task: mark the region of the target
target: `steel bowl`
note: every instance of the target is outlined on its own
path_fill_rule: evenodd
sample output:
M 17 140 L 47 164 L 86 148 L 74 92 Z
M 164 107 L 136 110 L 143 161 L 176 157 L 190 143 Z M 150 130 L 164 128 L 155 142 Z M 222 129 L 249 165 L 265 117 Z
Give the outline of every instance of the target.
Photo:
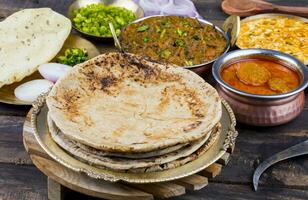
M 189 69 L 193 71 L 202 76 L 206 74 L 211 68 L 211 67 L 215 60 L 216 60 L 220 57 L 218 55 L 218 57 L 212 60 L 208 61 L 204 63 L 199 64 L 190 66 L 181 66 L 181 67 Z M 206 20 L 192 17 L 190 18 L 197 19 L 200 23 L 212 26 L 225 38 L 227 44 L 224 51 L 220 56 L 225 54 L 229 50 L 230 46 L 230 40 L 226 33 L 220 28 L 212 23 Z M 138 19 L 134 21 L 127 25 L 128 26 L 131 24 L 140 22 L 146 19 L 156 17 L 162 17 L 166 15 L 151 15 L 153 16 L 149 16 Z M 121 44 L 121 33 L 119 38 L 120 42 Z M 123 31 L 125 28 L 125 27 L 121 30 Z
M 287 54 L 273 50 L 257 49 L 244 49 L 230 52 L 220 57 L 213 65 L 212 71 L 214 78 L 217 82 L 217 89 L 222 98 L 224 98 L 230 105 L 234 111 L 238 121 L 246 124 L 258 126 L 273 126 L 282 124 L 290 121 L 298 116 L 303 111 L 305 100 L 304 90 L 308 85 L 308 70 L 305 65 L 295 58 Z M 262 95 L 247 93 L 239 90 L 231 86 L 222 80 L 221 75 L 221 71 L 231 63 L 248 58 L 257 58 L 264 59 L 280 63 L 289 68 L 297 72 L 300 78 L 300 85 L 295 89 L 287 93 L 271 95 Z
M 89 38 L 90 38 L 102 41 L 113 41 L 113 40 L 112 36 L 108 37 L 97 36 L 95 35 L 84 32 L 76 27 L 73 22 L 74 13 L 73 12 L 74 10 L 79 9 L 88 5 L 100 3 L 109 6 L 122 7 L 127 9 L 133 12 L 137 18 L 138 19 L 144 17 L 144 10 L 137 4 L 132 0 L 75 0 L 69 7 L 67 15 L 72 22 L 72 25 L 75 30 L 85 36 Z

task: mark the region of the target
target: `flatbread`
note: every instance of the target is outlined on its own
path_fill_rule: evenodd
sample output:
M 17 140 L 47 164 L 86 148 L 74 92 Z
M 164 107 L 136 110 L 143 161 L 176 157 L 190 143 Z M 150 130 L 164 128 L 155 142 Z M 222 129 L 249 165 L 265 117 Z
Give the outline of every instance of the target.
M 69 19 L 55 12 L 48 8 L 41 8 L 37 9 L 26 9 L 15 13 L 5 19 L 4 21 L 0 22 L 0 88 L 4 85 L 20 81 L 25 77 L 35 72 L 40 64 L 46 63 L 55 57 L 62 47 L 71 30 L 71 23 Z
M 171 162 L 159 165 L 156 165 L 148 168 L 144 168 L 132 169 L 128 171 L 130 172 L 137 173 L 154 172 L 172 169 L 182 166 L 197 159 L 208 151 L 218 139 L 221 133 L 221 124 L 217 124 L 219 125 L 213 130 L 211 135 L 210 136 L 210 137 L 203 146 L 196 151 L 190 155 L 186 157 L 183 157 Z
M 152 167 L 152 166 L 164 164 L 190 155 L 201 147 L 207 140 L 209 136 L 200 139 L 178 150 L 159 156 L 147 158 L 134 159 L 114 157 L 104 156 L 97 154 L 97 151 L 88 151 L 79 147 L 76 143 L 78 142 L 66 138 L 64 134 L 57 128 L 49 116 L 48 118 L 48 126 L 52 137 L 55 142 L 62 148 L 75 157 L 84 160 L 92 165 L 97 165 L 105 167 L 110 169 L 117 170 L 126 170 L 140 168 Z
M 148 158 L 158 156 L 160 156 L 177 150 L 180 149 L 185 146 L 189 145 L 188 143 L 180 144 L 178 144 L 174 146 L 168 147 L 163 149 L 150 152 L 140 153 L 120 153 L 103 151 L 95 149 L 92 147 L 82 144 L 78 142 L 75 142 L 75 143 L 79 148 L 84 150 L 85 151 L 95 154 L 99 156 L 117 157 L 124 158 L 129 158 L 133 159 Z
M 142 152 L 148 152 L 179 144 L 188 143 L 200 139 L 218 123 L 221 117 L 221 101 L 216 90 L 195 73 L 186 69 L 154 63 L 130 54 L 108 53 L 99 56 L 75 67 L 57 82 L 49 94 L 46 100 L 50 116 L 60 130 L 69 138 L 94 148 L 106 151 L 131 153 Z
M 121 170 L 113 168 L 111 169 L 101 165 L 97 165 L 87 161 L 87 160 L 81 158 L 71 154 L 73 156 L 77 159 L 81 161 L 89 164 L 101 169 L 110 170 L 112 170 L 118 172 L 142 173 L 153 172 L 162 171 L 176 168 L 184 165 L 197 159 L 208 151 L 217 140 L 218 139 L 220 134 L 221 134 L 221 125 L 219 124 L 211 133 L 211 134 L 208 140 L 196 151 L 190 155 L 186 157 L 183 157 L 173 161 L 166 163 L 149 167 L 134 168 L 126 170 Z

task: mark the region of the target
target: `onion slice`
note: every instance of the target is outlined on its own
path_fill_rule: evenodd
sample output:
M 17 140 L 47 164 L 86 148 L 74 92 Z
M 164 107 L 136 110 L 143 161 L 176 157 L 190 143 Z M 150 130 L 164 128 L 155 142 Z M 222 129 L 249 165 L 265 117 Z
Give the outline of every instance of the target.
M 58 79 L 66 74 L 72 67 L 67 65 L 56 63 L 47 63 L 39 66 L 38 70 L 41 75 L 46 79 L 55 83 Z
M 135 0 L 135 2 L 139 4 L 144 10 L 145 12 L 145 16 L 158 15 L 158 14 L 163 15 L 176 15 L 194 17 L 198 18 L 202 18 L 197 11 L 195 7 L 193 2 L 190 0 Z
M 17 99 L 31 103 L 35 101 L 40 94 L 44 93 L 49 91 L 49 90 L 53 85 L 53 83 L 47 80 L 43 79 L 36 79 L 38 80 L 33 80 L 22 84 L 15 88 L 14 93 Z
M 165 15 L 177 15 L 193 17 L 200 17 L 192 1 L 188 0 L 170 0 L 168 4 L 163 7 L 160 14 Z

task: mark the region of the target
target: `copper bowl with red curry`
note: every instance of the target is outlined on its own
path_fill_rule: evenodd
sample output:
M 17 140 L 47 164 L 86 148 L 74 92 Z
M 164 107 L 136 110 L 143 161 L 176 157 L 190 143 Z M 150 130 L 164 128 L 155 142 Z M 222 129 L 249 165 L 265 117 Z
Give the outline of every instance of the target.
M 261 49 L 247 49 L 243 50 L 238 50 L 230 52 L 222 56 L 214 63 L 212 72 L 215 79 L 218 82 L 217 89 L 222 98 L 226 99 L 234 111 L 238 121 L 246 124 L 258 126 L 273 126 L 286 123 L 297 117 L 303 111 L 305 100 L 304 90 L 308 85 L 308 69 L 305 65 L 295 58 L 287 54 L 277 51 Z
M 208 71 L 215 60 L 220 56 L 227 52 L 230 46 L 229 39 L 223 30 L 206 20 L 188 17 L 178 16 L 168 16 L 156 15 L 142 18 L 135 21 L 123 28 L 119 37 L 122 48 L 125 52 L 132 53 L 144 56 L 150 60 L 162 63 L 174 64 L 174 65 L 190 69 L 201 75 Z

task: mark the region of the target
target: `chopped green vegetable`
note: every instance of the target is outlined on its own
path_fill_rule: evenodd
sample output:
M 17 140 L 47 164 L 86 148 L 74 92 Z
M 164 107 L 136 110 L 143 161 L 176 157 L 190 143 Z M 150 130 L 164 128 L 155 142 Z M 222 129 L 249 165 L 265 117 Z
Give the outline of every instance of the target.
M 187 36 L 187 33 L 186 32 L 181 30 L 178 28 L 177 27 L 176 33 L 180 36 Z
M 150 41 L 150 39 L 147 35 L 146 37 L 144 37 L 143 41 L 146 43 Z
M 191 38 L 195 40 L 200 40 L 200 37 L 198 35 L 195 35 Z
M 184 28 L 185 27 L 190 27 L 191 26 L 189 22 L 185 21 L 183 23 Z
M 149 29 L 149 26 L 148 25 L 144 25 L 140 27 L 136 30 L 139 32 L 143 32 Z
M 161 33 L 161 30 L 159 26 L 156 26 L 156 31 L 157 33 Z
M 73 66 L 77 64 L 81 63 L 89 59 L 87 51 L 83 49 L 75 48 L 70 48 L 65 50 L 64 56 L 60 56 L 57 58 L 57 62 L 59 63 L 68 65 Z
M 175 46 L 179 47 L 183 47 L 184 46 L 184 42 L 182 40 L 178 39 L 176 39 L 175 42 Z
M 191 60 L 187 60 L 189 61 L 185 60 L 185 64 L 188 66 L 192 66 L 193 65 L 193 61 Z
M 162 50 L 160 54 L 161 56 L 162 57 L 166 59 L 169 58 L 169 57 L 171 54 L 170 50 L 166 49 L 164 50 Z
M 77 29 L 92 35 L 104 37 L 110 37 L 112 36 L 111 32 L 109 28 L 109 22 L 112 22 L 118 36 L 123 27 L 137 18 L 132 11 L 123 8 L 111 6 L 106 6 L 100 3 L 95 4 L 91 4 L 85 7 L 80 8 L 73 11 L 74 16 L 72 20 Z
M 164 28 L 160 35 L 160 39 L 162 39 L 164 36 L 166 32 L 166 28 L 165 30 Z
M 163 20 L 162 25 L 167 28 L 171 26 L 171 22 L 168 20 L 164 21 Z

